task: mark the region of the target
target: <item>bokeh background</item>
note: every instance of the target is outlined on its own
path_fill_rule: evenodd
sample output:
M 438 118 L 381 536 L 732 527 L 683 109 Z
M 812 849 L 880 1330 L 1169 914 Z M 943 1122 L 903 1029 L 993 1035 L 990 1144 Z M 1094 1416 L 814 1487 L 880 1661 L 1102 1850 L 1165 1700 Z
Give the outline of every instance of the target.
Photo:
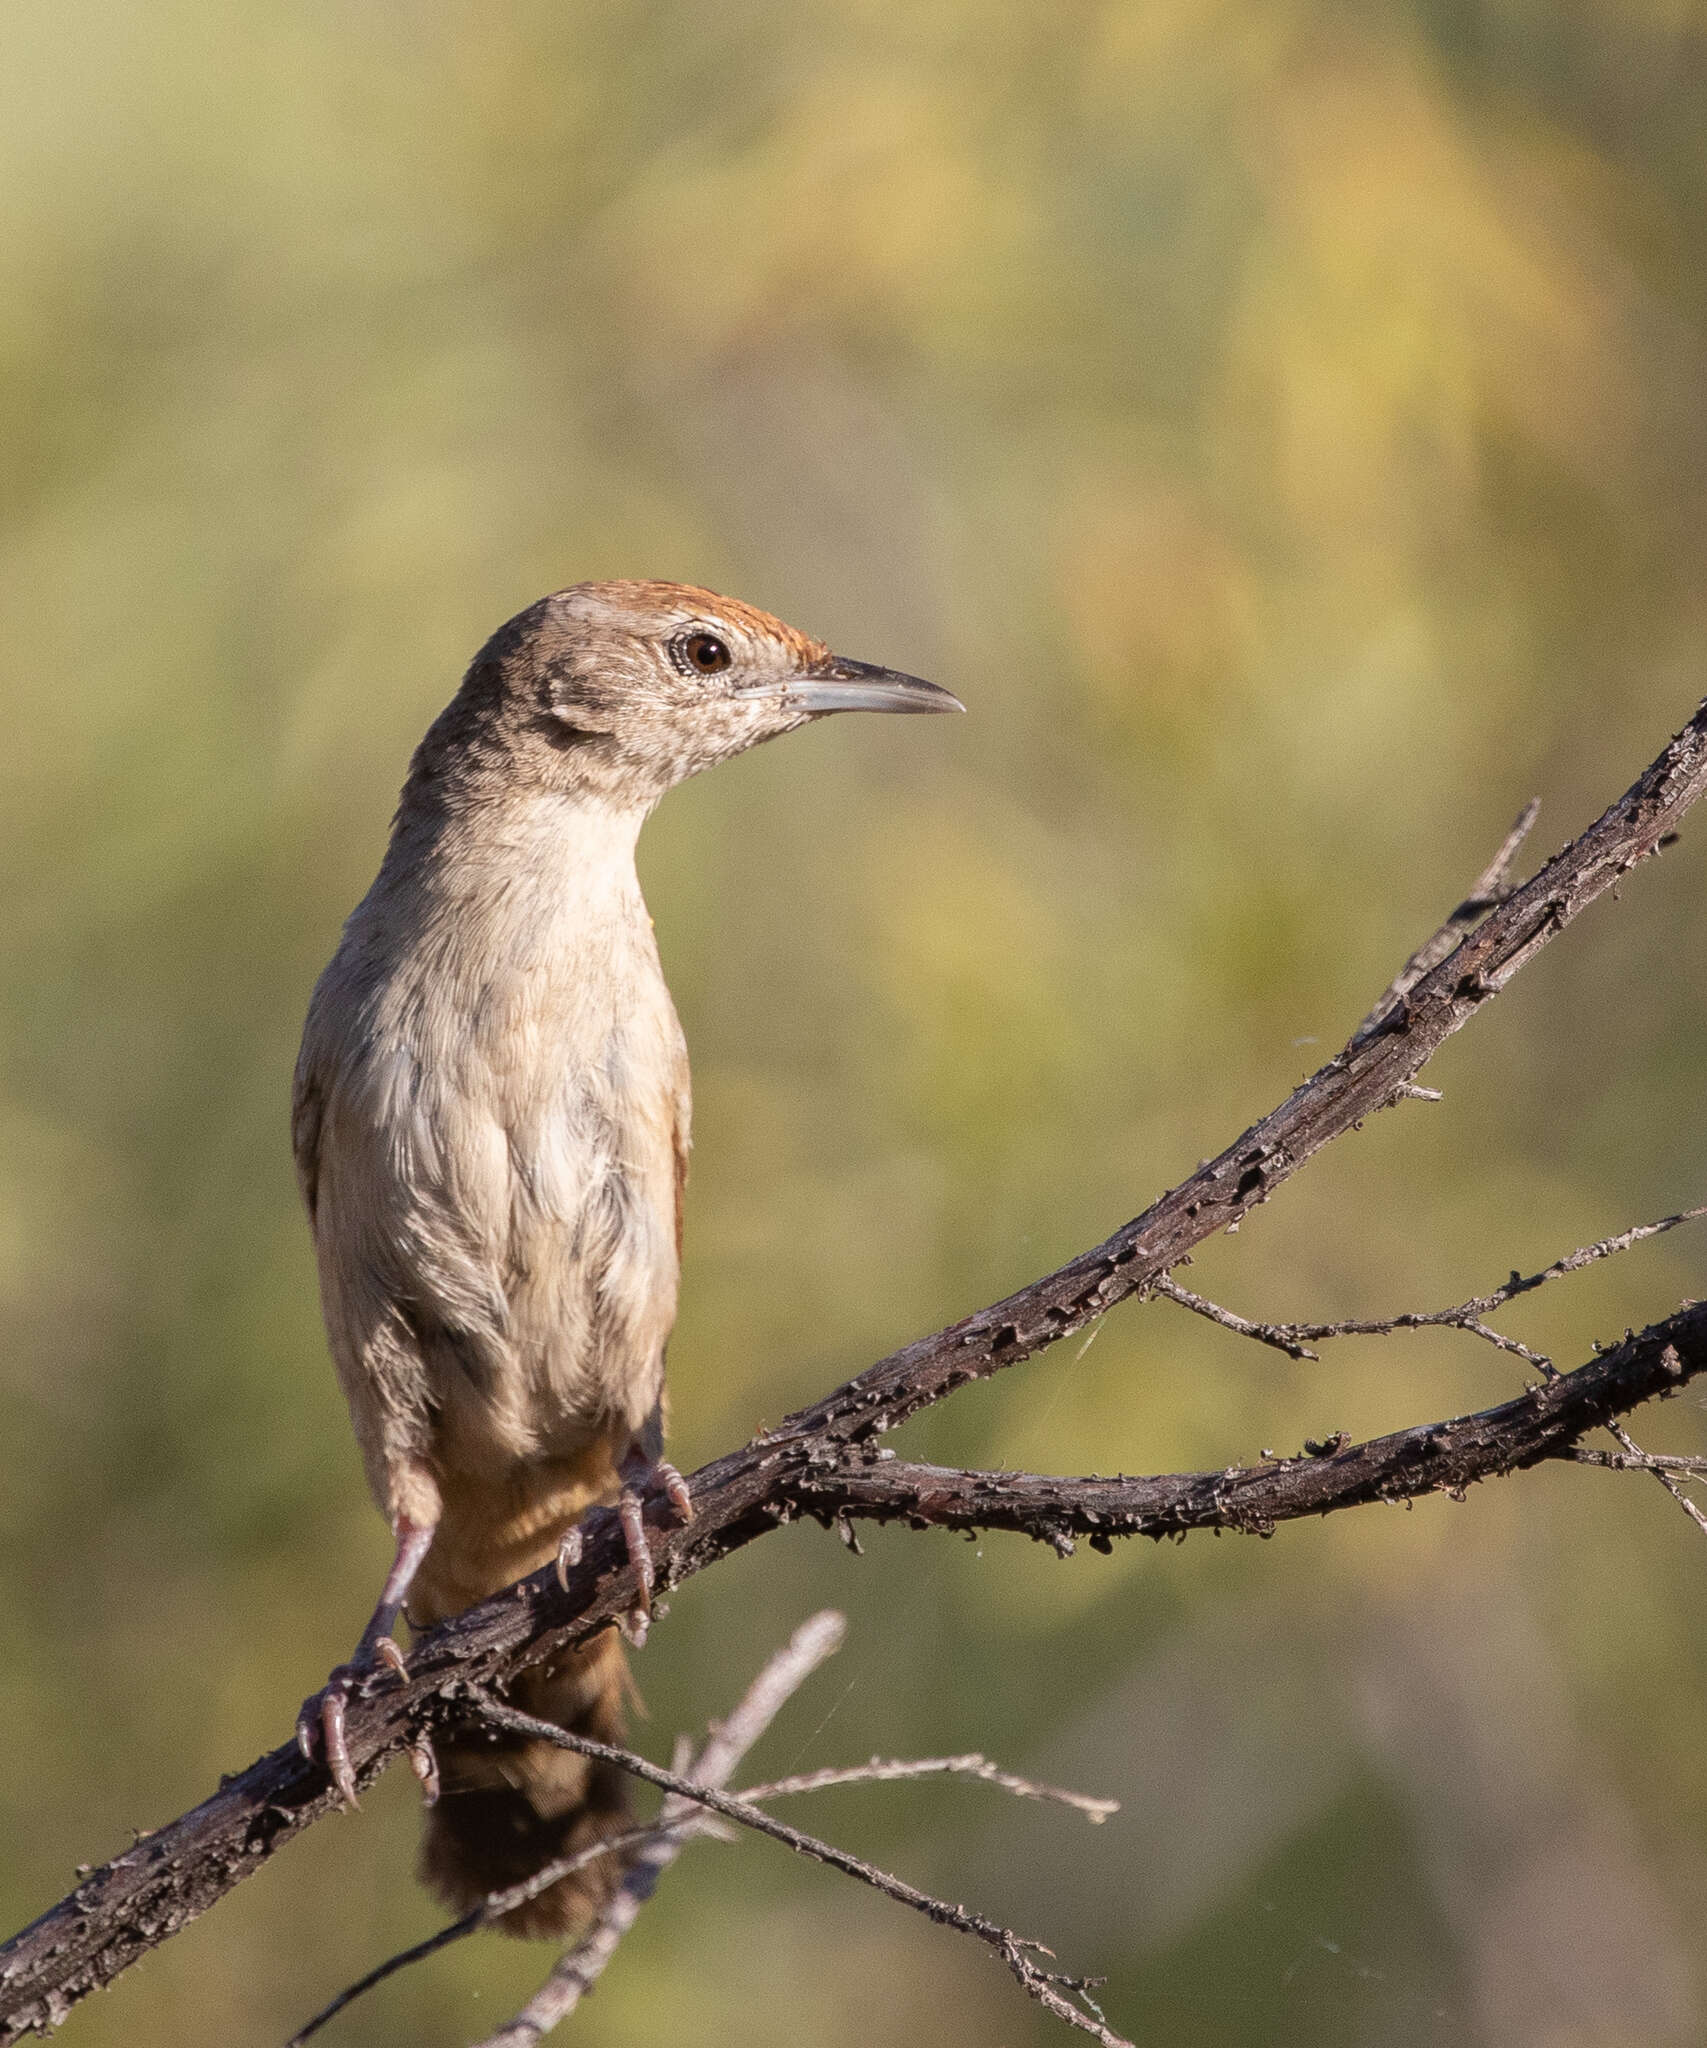
M 914 0 L 15 3 L 0 74 L 4 1073 L 0 1094 L 0 1905 L 10 1926 L 272 1743 L 360 1626 L 387 1556 L 325 1356 L 286 1138 L 288 1079 L 308 989 L 375 865 L 408 751 L 490 627 L 547 588 L 612 573 L 706 581 L 965 695 L 965 721 L 833 721 L 676 793 L 647 831 L 643 871 L 695 1062 L 698 1120 L 673 1424 L 683 1466 L 1095 1240 L 1225 1141 L 1334 1047 L 1537 792 L 1545 853 L 1610 801 L 1696 704 L 1707 668 L 1707 20 L 1684 0 Z M 1104 1829 L 964 1785 L 832 1795 L 797 1817 L 1108 1972 L 1110 2016 L 1140 2042 L 1670 2048 L 1707 2029 L 1707 1544 L 1642 1477 L 1559 1469 L 1404 1511 L 1064 1562 L 1016 1541 L 788 1530 L 680 1591 L 642 1660 L 652 1752 L 719 1711 L 805 1613 L 844 1606 L 850 1644 L 789 1710 L 755 1770 L 969 1747 L 1127 1802 Z M 1321 1316 L 1439 1305 L 1707 1192 L 1701 828 L 1533 965 L 1430 1071 L 1446 1099 L 1381 1116 L 1196 1262 L 1194 1280 L 1246 1312 Z M 981 1952 L 761 1842 L 685 1859 L 572 2029 L 586 2043 L 996 2045 L 1064 2040 Z M 1296 1366 L 1154 1304 L 951 1403 L 908 1431 L 917 1454 L 1060 1470 L 1192 1468 L 1505 1398 L 1515 1362 L 1458 1337 L 1405 1336 Z M 438 1919 L 413 1881 L 414 1789 L 400 1771 L 74 2017 L 67 2041 L 273 2043 L 346 1980 Z M 548 1952 L 482 1940 L 396 1979 L 328 2039 L 452 2048 L 493 2027 L 544 1973 Z M 1703 1238 L 1685 1229 L 1523 1304 L 1508 1327 L 1569 1361 L 1703 1288 Z M 1707 1449 L 1695 1393 L 1637 1423 L 1652 1447 Z

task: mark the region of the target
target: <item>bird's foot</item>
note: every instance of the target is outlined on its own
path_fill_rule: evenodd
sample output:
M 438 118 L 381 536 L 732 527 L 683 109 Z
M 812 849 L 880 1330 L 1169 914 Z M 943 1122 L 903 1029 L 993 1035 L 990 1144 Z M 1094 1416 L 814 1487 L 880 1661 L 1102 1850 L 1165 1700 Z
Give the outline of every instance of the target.
M 695 1515 L 689 1490 L 678 1469 L 666 1461 L 649 1461 L 636 1452 L 624 1460 L 621 1468 L 622 1484 L 618 1507 L 626 1548 L 638 1578 L 638 1596 L 623 1625 L 625 1637 L 637 1648 L 644 1644 L 651 1620 L 654 1571 L 645 1530 L 645 1510 L 649 1500 L 664 1499 L 681 1525 L 691 1523 Z
M 382 1666 L 401 1677 L 407 1676 L 403 1653 L 389 1634 L 361 1643 L 351 1661 L 334 1669 L 323 1688 L 303 1703 L 296 1724 L 297 1744 L 306 1761 L 315 1762 L 317 1746 L 339 1796 L 352 1809 L 359 1808 L 354 1771 L 344 1729 L 349 1698 L 361 1693 Z

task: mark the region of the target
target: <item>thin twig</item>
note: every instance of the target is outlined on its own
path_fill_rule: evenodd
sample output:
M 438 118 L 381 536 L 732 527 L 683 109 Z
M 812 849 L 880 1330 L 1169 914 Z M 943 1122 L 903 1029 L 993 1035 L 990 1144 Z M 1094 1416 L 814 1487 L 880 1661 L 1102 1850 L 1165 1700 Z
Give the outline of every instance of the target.
M 703 1807 L 673 1794 L 664 1800 L 653 1835 L 636 1853 L 621 1883 L 591 1928 L 561 1956 L 543 1986 L 514 2017 L 483 2043 L 480 2048 L 529 2048 L 569 2015 L 595 1984 L 664 1873 L 693 1835 L 710 1827 Z M 712 1727 L 701 1754 L 687 1766 L 687 1773 L 702 1787 L 721 1788 L 805 1678 L 840 1647 L 846 1631 L 845 1616 L 826 1609 L 801 1626 L 785 1647 L 769 1660 L 729 1717 Z
M 1568 1458 L 1583 1436 L 1656 1396 L 1670 1395 L 1707 1369 L 1707 1303 L 1690 1303 L 1675 1315 L 1602 1351 L 1589 1362 L 1489 1409 L 1400 1431 L 1359 1444 L 1337 1431 L 1305 1446 L 1304 1455 L 1192 1474 L 1102 1478 L 967 1471 L 881 1459 L 855 1466 L 809 1468 L 794 1482 L 803 1508 L 827 1522 L 839 1517 L 902 1521 L 955 1530 L 1010 1530 L 1050 1544 L 1065 1556 L 1082 1537 L 1098 1550 L 1125 1536 L 1178 1537 L 1198 1528 L 1269 1534 L 1281 1523 L 1378 1501 L 1412 1500 L 1441 1492 L 1460 1499 L 1471 1485 L 1554 1458 Z
M 865 1860 L 776 1819 L 760 1807 L 661 1768 L 644 1759 L 507 1707 L 477 1687 L 467 1686 L 459 1694 L 488 1725 L 505 1732 L 552 1743 L 625 1770 L 651 1784 L 778 1841 L 801 1854 L 848 1875 L 939 1924 L 970 1935 L 998 1954 L 1029 1996 L 1062 2019 L 1110 2048 L 1133 2048 L 1065 1994 L 1083 1995 L 1101 1981 L 1042 1970 L 1030 1957 L 1053 1952 L 964 1907 L 935 1898 Z
M 1685 1491 L 1679 1480 L 1665 1465 L 1648 1459 L 1620 1424 L 1610 1421 L 1607 1428 L 1628 1457 L 1641 1461 L 1689 1517 L 1707 1535 L 1707 1515 Z
M 558 1858 L 516 1885 L 488 1895 L 478 1906 L 419 1942 L 391 1956 L 348 1986 L 292 2035 L 284 2048 L 300 2048 L 351 2003 L 403 1968 L 432 1955 L 488 1925 L 560 1880 L 604 1857 L 650 1843 L 658 1833 L 656 1824 L 606 1837 L 566 1857 Z
M 1510 880 L 1512 866 L 1539 813 L 1540 802 L 1538 797 L 1525 806 L 1488 865 L 1472 885 L 1469 893 L 1439 928 L 1410 958 L 1354 1033 L 1351 1042 L 1355 1046 L 1378 1034 L 1412 989 L 1456 948 L 1462 939 L 1487 912 L 1501 906 L 1514 892 Z M 1423 1094 L 1407 1086 L 1405 1093 Z
M 1296 1360 L 1316 1360 L 1320 1356 L 1292 1334 L 1292 1326 L 1252 1321 L 1178 1284 L 1169 1276 L 1163 1276 L 1151 1287 L 1152 1294 L 1171 1300 L 1207 1320 L 1283 1353 Z
M 1670 1454 L 1658 1454 L 1635 1450 L 1614 1452 L 1579 1445 L 1568 1454 L 1571 1461 L 1616 1470 L 1668 1471 L 1696 1478 L 1707 1478 L 1707 1457 Z
M 1081 1813 L 1093 1824 L 1099 1824 L 1120 1810 L 1118 1801 L 1094 1797 L 1026 1779 L 1002 1770 L 978 1753 L 957 1756 L 907 1760 L 872 1759 L 864 1765 L 821 1770 L 742 1789 L 737 1796 L 753 1804 L 850 1784 L 892 1782 L 948 1774 L 975 1778 L 1019 1797 L 1063 1805 Z
M 1457 1327 L 1534 1365 L 1551 1378 L 1558 1370 L 1551 1359 L 1488 1325 L 1484 1317 L 1525 1293 L 1707 1214 L 1707 1205 L 1700 1205 L 1650 1223 L 1638 1225 L 1567 1254 L 1540 1271 L 1526 1276 L 1514 1271 L 1507 1283 L 1489 1293 L 1434 1312 L 1405 1312 L 1379 1319 L 1346 1319 L 1330 1323 L 1273 1323 L 1250 1320 L 1163 1277 L 1150 1290 L 1221 1326 L 1295 1358 L 1316 1358 L 1309 1345 L 1349 1336 L 1381 1336 L 1404 1330 Z
M 595 1982 L 668 1864 L 708 1822 L 688 1801 L 671 1794 L 660 1811 L 659 1828 L 634 1860 L 620 1890 L 607 1905 L 598 1924 L 558 1961 L 546 1983 L 524 2008 L 478 2048 L 530 2048 L 569 2015 Z M 851 1783 L 897 1781 L 944 1773 L 974 1777 L 1020 1797 L 1053 1801 L 1080 1811 L 1095 1825 L 1119 1810 L 1117 1802 L 1043 1785 L 1003 1771 L 978 1754 L 911 1760 L 872 1759 L 864 1765 L 800 1775 L 745 1789 L 735 1796 L 752 1804 Z M 802 1644 L 800 1635 L 767 1669 L 688 1774 L 696 1784 L 721 1787 L 782 1702 L 755 1700 L 763 1684 Z
M 1486 1314 L 1518 1296 L 1537 1289 L 1551 1281 L 1623 1251 L 1635 1244 L 1707 1215 L 1707 1204 L 1702 1204 L 1647 1224 L 1640 1224 L 1576 1250 L 1533 1275 L 1521 1276 L 1514 1272 L 1509 1281 L 1489 1295 L 1461 1306 L 1471 1313 Z
M 681 1801 L 667 1801 L 656 1820 L 554 1860 L 520 1883 L 489 1895 L 477 1907 L 424 1940 L 392 1956 L 349 1986 L 292 2036 L 285 2048 L 299 2048 L 351 2002 L 401 1969 L 494 1922 L 570 1874 L 607 1855 L 635 1849 L 636 1857 L 596 1924 L 570 1954 L 581 1955 L 595 1941 L 644 1868 L 652 1869 L 652 1884 L 689 1838 L 708 1827 L 703 1813 Z M 722 1774 L 719 1783 L 736 1767 L 799 1685 L 838 1648 L 845 1635 L 845 1616 L 826 1609 L 805 1622 L 761 1670 L 731 1715 L 713 1728 L 695 1770 Z M 622 1929 L 608 1942 L 611 1951 L 644 1900 L 637 1900 Z M 590 1985 L 604 1961 L 583 1976 Z

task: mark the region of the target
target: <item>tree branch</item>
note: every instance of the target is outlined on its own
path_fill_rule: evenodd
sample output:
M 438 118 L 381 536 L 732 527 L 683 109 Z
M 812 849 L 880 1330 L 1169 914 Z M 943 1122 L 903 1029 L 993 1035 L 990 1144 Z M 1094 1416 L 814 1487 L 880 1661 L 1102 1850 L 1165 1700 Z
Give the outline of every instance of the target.
M 606 1855 L 632 1853 L 615 1892 L 590 1930 L 562 1957 L 541 1993 L 510 2026 L 521 2030 L 538 2018 L 535 2040 L 566 2014 L 597 1978 L 665 1870 L 694 1833 L 706 1831 L 704 1812 L 689 1801 L 667 1799 L 654 1821 L 557 1859 L 519 1884 L 489 1895 L 480 1905 L 423 1940 L 385 1960 L 340 1993 L 294 2033 L 285 2048 L 299 2048 L 356 1999 L 403 1968 L 486 1926 L 562 1877 Z M 721 1787 L 802 1683 L 839 1648 L 846 1632 L 845 1616 L 828 1608 L 808 1619 L 766 1663 L 729 1716 L 713 1726 L 698 1757 L 684 1761 L 697 1783 Z
M 1533 798 L 1519 815 L 1495 855 L 1470 888 L 1469 893 L 1432 936 L 1410 958 L 1353 1034 L 1353 1046 L 1381 1031 L 1413 987 L 1451 953 L 1484 914 L 1508 900 L 1513 892 L 1509 878 L 1519 853 L 1538 817 L 1541 801 Z
M 1553 1459 L 1574 1459 L 1578 1438 L 1654 1398 L 1664 1398 L 1707 1369 L 1707 1304 L 1693 1303 L 1569 1373 L 1561 1374 L 1494 1408 L 1408 1429 L 1354 1446 L 1340 1434 L 1301 1455 L 1216 1471 L 1146 1477 L 1078 1478 L 956 1470 L 884 1459 L 805 1470 L 790 1487 L 797 1507 L 825 1521 L 849 1516 L 960 1530 L 1005 1530 L 1030 1536 L 1068 1554 L 1079 1536 L 1104 1550 L 1116 1536 L 1179 1536 L 1203 1528 L 1269 1535 L 1280 1522 L 1440 1492 L 1459 1497 L 1475 1483 Z
M 1707 703 L 1623 797 L 1381 1013 L 1380 1019 L 1228 1148 L 1103 1243 L 1005 1300 L 889 1356 L 775 1430 L 693 1476 L 694 1524 L 652 1532 L 661 1588 L 681 1581 L 799 1512 L 938 1520 L 963 1511 L 936 1475 L 908 1502 L 894 1472 L 864 1449 L 883 1433 L 965 1384 L 1017 1363 L 1153 1286 L 1207 1237 L 1236 1223 L 1332 1140 L 1405 1095 L 1425 1062 L 1586 906 L 1667 841 L 1707 786 Z M 338 1804 L 324 1776 L 288 1743 L 225 1784 L 208 1801 L 104 1866 L 0 1950 L 0 2045 L 57 2025 L 77 2001 L 198 1916 L 296 1834 Z M 1489 1415 L 1496 1418 L 1595 1374 L 1593 1400 L 1567 1391 L 1557 1408 L 1511 1418 L 1512 1443 L 1496 1427 L 1479 1470 L 1469 1442 L 1448 1468 L 1466 1478 L 1423 1477 L 1431 1452 L 1375 1458 L 1400 1491 L 1330 1485 L 1343 1458 L 1256 1469 L 1269 1483 L 1238 1472 L 1153 1481 L 1036 1481 L 1038 1531 L 1053 1531 L 1071 1496 L 1087 1514 L 1122 1513 L 1152 1534 L 1190 1527 L 1265 1527 L 1279 1518 L 1461 1483 L 1551 1454 L 1559 1413 L 1584 1414 L 1573 1435 L 1644 1400 L 1698 1367 L 1694 1310 L 1664 1326 L 1677 1369 L 1661 1368 L 1636 1339 L 1609 1356 L 1625 1363 L 1609 1380 L 1604 1359 Z M 562 1590 L 548 1569 L 428 1634 L 409 1657 L 409 1675 L 351 1703 L 347 1732 L 359 1782 L 368 1782 L 422 1725 L 443 1714 L 445 1689 L 460 1682 L 501 1688 L 519 1670 L 617 1621 L 635 1597 L 613 1513 L 588 1518 L 583 1560 Z M 967 1475 L 974 1492 L 985 1488 L 993 1527 L 1024 1526 L 1012 1475 Z M 1140 1509 L 1094 1490 L 1148 1485 L 1178 1494 Z M 1469 1424 L 1439 1424 L 1406 1437 L 1455 1442 Z M 1302 1491 L 1271 1493 L 1289 1469 Z M 1085 1522 L 1094 1543 L 1111 1525 Z
M 594 1923 L 557 1961 L 545 1982 L 521 2010 L 481 2044 L 481 2048 L 529 2048 L 568 2016 L 596 1983 L 661 1878 L 695 1833 L 705 1832 L 703 1808 L 676 1794 L 664 1799 L 651 1835 L 633 1856 L 619 1886 Z M 729 1717 L 713 1725 L 704 1746 L 687 1767 L 695 1784 L 721 1789 L 805 1678 L 839 1648 L 845 1634 L 845 1617 L 827 1609 L 806 1622 L 767 1664 Z
M 643 1758 L 518 1711 L 473 1687 L 467 1694 L 479 1718 L 500 1731 L 545 1742 L 618 1767 L 686 1802 L 694 1803 L 871 1887 L 890 1900 L 910 1907 L 937 1924 L 971 1936 L 996 1952 L 1031 1998 L 1069 2024 L 1093 2037 L 1106 2048 L 1134 2048 L 1132 2044 L 1111 2031 L 1101 2017 L 1074 2004 L 1069 1994 L 1084 1994 L 1103 1980 L 1075 1977 L 1041 1968 L 1032 1958 L 1052 1952 L 975 1912 L 926 1893 L 864 1859 L 778 1819 L 760 1807 L 706 1783 L 654 1765 Z
M 1376 1319 L 1345 1319 L 1317 1324 L 1254 1322 L 1165 1278 L 1151 1291 L 1228 1330 L 1299 1360 L 1319 1358 L 1310 1345 L 1347 1336 L 1382 1336 L 1404 1331 L 1437 1328 L 1459 1328 L 1517 1356 L 1550 1376 L 1556 1369 L 1550 1359 L 1489 1326 L 1481 1319 L 1522 1295 L 1679 1226 L 1707 1216 L 1707 1205 L 1699 1205 L 1647 1224 L 1637 1225 L 1569 1253 L 1540 1271 L 1526 1276 L 1514 1271 L 1507 1282 L 1490 1293 L 1432 1312 L 1407 1311 Z
M 544 1984 L 522 2010 L 480 2044 L 480 2048 L 529 2048 L 570 2014 L 601 1975 L 662 1876 L 690 1841 L 702 1836 L 727 1837 L 701 1802 L 671 1792 L 651 1823 L 557 1861 L 521 1884 L 491 1895 L 476 1909 L 365 1973 L 294 2034 L 285 2048 L 298 2048 L 370 1988 L 489 1923 L 566 1874 L 605 1854 L 623 1853 L 627 1863 L 617 1889 L 591 1926 L 558 1960 Z M 827 1609 L 812 1618 L 770 1659 L 731 1714 L 713 1727 L 697 1756 L 680 1740 L 673 1774 L 676 1781 L 719 1791 L 805 1678 L 839 1647 L 845 1631 L 844 1616 Z M 1004 1771 L 978 1754 L 952 1757 L 898 1760 L 872 1759 L 864 1765 L 831 1768 L 745 1788 L 734 1797 L 745 1806 L 847 1784 L 896 1782 L 943 1774 L 972 1778 L 1015 1796 L 1065 1805 L 1097 1825 L 1119 1810 L 1118 1802 L 1049 1786 Z M 594 1753 L 645 1780 L 666 1776 L 633 1752 L 594 1745 Z M 481 1696 L 476 1710 L 499 1720 L 510 1711 Z M 943 1923 L 955 1927 L 960 1909 L 938 1902 Z M 806 1837 L 822 1861 L 841 1854 Z M 586 1739 L 563 1733 L 563 1746 L 584 1749 Z
M 945 1775 L 968 1777 L 992 1785 L 1016 1797 L 1066 1806 L 1098 1825 L 1119 1811 L 1119 1802 L 1033 1781 L 1005 1771 L 977 1752 L 964 1755 L 913 1759 L 871 1759 L 863 1765 L 830 1767 L 742 1789 L 738 1796 L 752 1803 L 855 1784 L 888 1783 Z

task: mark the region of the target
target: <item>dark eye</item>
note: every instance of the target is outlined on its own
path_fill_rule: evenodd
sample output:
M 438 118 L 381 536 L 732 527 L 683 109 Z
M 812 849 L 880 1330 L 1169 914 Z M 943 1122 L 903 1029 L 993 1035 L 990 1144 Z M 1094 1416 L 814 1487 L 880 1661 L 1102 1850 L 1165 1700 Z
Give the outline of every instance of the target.
M 683 649 L 692 668 L 700 673 L 709 674 L 726 670 L 731 666 L 732 658 L 729 648 L 719 637 L 706 633 L 696 633 L 686 639 Z

